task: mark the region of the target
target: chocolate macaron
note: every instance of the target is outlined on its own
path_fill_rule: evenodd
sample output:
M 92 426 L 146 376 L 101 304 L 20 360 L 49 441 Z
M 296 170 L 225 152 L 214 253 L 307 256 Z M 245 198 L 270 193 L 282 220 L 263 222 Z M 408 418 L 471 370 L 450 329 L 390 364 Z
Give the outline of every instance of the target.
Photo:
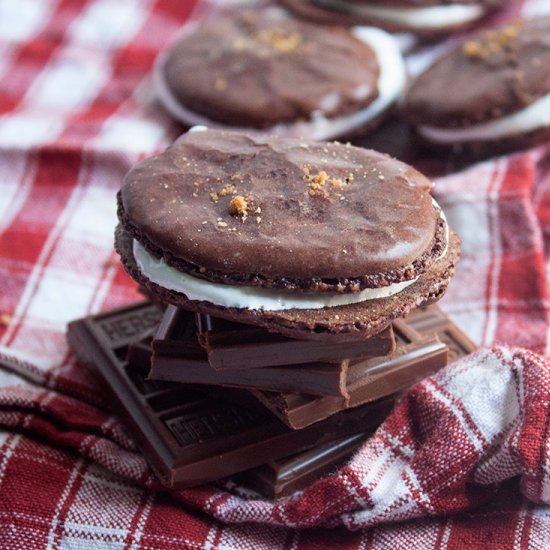
M 351 25 L 376 25 L 391 31 L 406 31 L 421 35 L 439 35 L 466 28 L 509 2 L 511 0 L 281 0 L 284 4 L 296 14 L 311 21 L 328 24 Z
M 414 125 L 421 138 L 432 147 L 450 149 L 467 157 L 480 158 L 527 147 L 550 138 L 550 17 L 519 21 L 477 34 L 438 60 L 416 79 L 406 94 L 403 105 L 406 118 Z
M 406 80 L 404 63 L 396 40 L 382 30 L 373 28 L 326 28 L 294 19 L 279 7 L 254 10 L 248 10 L 201 25 L 187 25 L 177 41 L 157 59 L 154 73 L 157 96 L 164 107 L 177 119 L 188 126 L 205 125 L 211 128 L 260 130 L 285 137 L 307 136 L 315 140 L 329 139 L 348 134 L 358 129 L 375 125 L 401 95 Z
M 379 153 L 339 143 L 310 142 L 251 134 L 202 129 L 188 132 L 163 153 L 141 162 L 126 175 L 118 200 L 119 227 L 116 232 L 116 248 L 127 271 L 152 294 L 179 307 L 245 323 L 258 325 L 294 338 L 333 341 L 349 341 L 367 338 L 383 330 L 393 319 L 407 315 L 410 309 L 443 296 L 459 255 L 459 238 L 448 228 L 444 215 L 430 195 L 431 182 L 412 167 Z

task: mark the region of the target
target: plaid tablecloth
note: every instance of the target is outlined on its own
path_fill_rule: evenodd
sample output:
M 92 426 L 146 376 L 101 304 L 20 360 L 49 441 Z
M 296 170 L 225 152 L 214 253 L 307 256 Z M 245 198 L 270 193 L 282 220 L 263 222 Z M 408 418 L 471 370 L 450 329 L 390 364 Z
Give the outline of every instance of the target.
M 192 12 L 193 0 L 0 0 L 0 364 L 0 488 L 0 548 L 236 548 L 240 549 L 379 548 L 550 548 L 550 453 L 550 364 L 543 357 L 548 354 L 548 252 L 550 248 L 550 146 L 482 163 L 437 180 L 434 192 L 463 241 L 463 258 L 442 307 L 471 338 L 484 347 L 480 352 L 413 387 L 384 425 L 346 467 L 303 492 L 273 505 L 230 481 L 170 494 L 150 490 L 152 475 L 123 426 L 106 409 L 101 387 L 74 361 L 65 343 L 66 321 L 138 299 L 135 285 L 123 272 L 112 249 L 116 191 L 125 172 L 136 160 L 168 145 L 181 131 L 154 102 L 149 71 L 155 56 Z M 533 0 L 513 5 L 509 13 L 535 14 L 550 11 L 547 0 Z M 207 17 L 213 6 L 204 3 L 195 17 Z

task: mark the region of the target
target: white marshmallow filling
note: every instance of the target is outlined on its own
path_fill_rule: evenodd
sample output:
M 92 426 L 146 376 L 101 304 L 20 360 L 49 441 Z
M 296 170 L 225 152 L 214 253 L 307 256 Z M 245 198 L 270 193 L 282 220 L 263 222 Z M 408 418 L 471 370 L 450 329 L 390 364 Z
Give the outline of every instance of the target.
M 425 125 L 420 125 L 416 128 L 420 134 L 431 141 L 444 144 L 450 144 L 467 142 L 488 141 L 515 136 L 550 126 L 550 93 L 537 100 L 527 107 L 514 113 L 489 122 L 473 125 L 466 128 L 447 129 Z
M 190 301 L 205 301 L 225 307 L 275 311 L 291 309 L 318 309 L 345 305 L 389 297 L 399 293 L 417 281 L 419 277 L 377 288 L 368 288 L 356 293 L 345 294 L 311 293 L 302 293 L 258 287 L 234 286 L 207 281 L 182 272 L 167 264 L 163 258 L 157 258 L 150 254 L 138 241 L 133 239 L 133 254 L 137 265 L 142 274 L 154 283 L 163 288 L 184 294 Z M 445 247 L 437 261 L 445 256 L 448 249 L 449 231 L 445 216 L 441 210 L 440 214 L 445 224 Z
M 163 258 L 158 259 L 151 255 L 138 241 L 133 240 L 133 254 L 139 269 L 151 281 L 166 289 L 183 293 L 189 299 L 195 301 L 206 301 L 220 306 L 227 307 L 253 309 L 263 309 L 271 311 L 276 311 L 290 309 L 317 309 L 351 304 L 391 296 L 400 292 L 415 282 L 417 278 L 383 287 L 366 289 L 356 293 L 348 294 L 295 293 L 259 287 L 233 286 L 207 281 L 182 272 L 167 264 Z
M 314 0 L 315 3 L 323 5 L 339 11 L 344 11 L 351 14 L 388 23 L 392 23 L 415 30 L 435 30 L 449 28 L 470 23 L 478 19 L 484 14 L 485 10 L 480 6 L 460 4 L 411 8 L 407 7 L 385 7 L 353 4 L 335 0 Z
M 345 134 L 372 121 L 397 101 L 403 91 L 406 81 L 406 69 L 397 40 L 384 31 L 376 28 L 360 26 L 353 29 L 354 35 L 372 48 L 376 56 L 379 68 L 378 95 L 368 106 L 350 115 L 327 118 L 320 110 L 314 111 L 308 121 L 289 123 L 282 123 L 261 131 L 284 137 L 302 137 L 314 140 L 329 140 Z M 175 98 L 166 81 L 164 66 L 168 57 L 168 52 L 159 57 L 155 65 L 154 80 L 157 96 L 166 109 L 177 119 L 189 126 L 202 125 L 215 128 L 238 130 L 243 128 L 222 125 L 188 109 Z M 339 97 L 325 97 L 326 102 L 339 101 Z M 361 94 L 361 88 L 356 93 Z

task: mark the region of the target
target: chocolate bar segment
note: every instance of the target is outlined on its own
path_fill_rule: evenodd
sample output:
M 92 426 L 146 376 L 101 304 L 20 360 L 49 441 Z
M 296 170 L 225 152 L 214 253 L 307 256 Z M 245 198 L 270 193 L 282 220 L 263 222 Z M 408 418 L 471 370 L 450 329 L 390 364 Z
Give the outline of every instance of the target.
M 218 370 L 238 370 L 289 365 L 302 365 L 306 363 L 338 363 L 346 358 L 385 356 L 394 350 L 395 344 L 391 327 L 364 341 L 350 342 L 346 344 L 296 340 L 256 327 L 220 319 L 207 315 L 198 315 L 199 341 L 206 350 L 211 368 Z M 185 323 L 181 318 L 188 316 L 187 312 L 170 305 L 167 309 L 154 341 L 153 345 L 155 352 L 164 355 L 181 353 L 181 332 Z
M 238 480 L 243 484 L 253 489 L 264 496 L 273 500 L 282 498 L 306 487 L 321 477 L 334 471 L 347 460 L 365 441 L 372 432 L 352 435 L 305 451 L 292 456 L 270 461 L 263 465 L 238 475 Z
M 407 318 L 407 322 L 411 327 L 425 335 L 432 334 L 436 335 L 448 348 L 448 363 L 451 363 L 475 351 L 478 346 L 467 337 L 443 312 L 436 304 L 429 307 L 418 308 L 412 311 Z
M 404 320 L 394 321 L 393 327 L 397 345 L 396 350 L 390 357 L 356 360 L 348 367 L 347 384 L 348 398 L 328 396 L 318 397 L 304 394 L 292 393 L 287 394 L 268 392 L 258 390 L 252 391 L 256 398 L 292 429 L 301 429 L 340 411 L 360 405 L 403 390 L 417 381 L 447 364 L 447 348 L 434 336 L 425 337 L 407 325 Z
M 288 392 L 305 392 L 317 395 L 346 395 L 346 376 L 349 360 L 346 359 L 331 363 L 307 363 L 303 365 L 266 367 L 258 369 L 228 370 L 214 370 L 209 363 L 206 350 L 198 344 L 196 320 L 195 314 L 181 310 L 165 315 L 158 332 L 163 334 L 163 340 L 153 339 L 153 356 L 150 352 L 150 346 L 143 344 L 131 347 L 129 351 L 133 355 L 135 360 L 150 366 L 149 378 L 156 380 L 165 380 L 183 383 L 193 383 Z
M 184 383 L 205 384 L 238 388 L 263 389 L 269 391 L 296 392 L 307 392 L 311 394 L 346 396 L 346 376 L 349 360 L 344 360 L 339 363 L 315 363 L 292 367 L 268 367 L 256 369 L 216 371 L 210 367 L 203 349 L 204 357 L 202 361 L 194 360 L 192 352 L 188 357 L 183 347 L 181 351 L 182 356 L 162 356 L 155 352 L 151 355 L 151 347 L 143 343 L 130 346 L 129 353 L 134 363 L 139 362 L 142 367 L 150 367 L 149 378 L 153 380 L 160 380 Z
M 289 426 L 295 429 L 301 429 L 342 410 L 363 404 L 403 390 L 447 364 L 450 350 L 453 361 L 474 351 L 477 347 L 434 305 L 416 311 L 406 318 L 395 321 L 393 327 L 397 348 L 390 357 L 351 361 L 347 376 L 347 385 L 348 399 L 330 396 L 318 397 L 296 393 L 276 393 L 257 390 L 253 392 L 257 399 Z
M 190 487 L 258 466 L 263 463 L 316 446 L 346 435 L 363 432 L 378 425 L 389 412 L 393 404 L 393 399 L 382 400 L 374 404 L 343 412 L 299 432 L 290 429 L 242 391 L 146 380 L 142 368 L 129 362 L 126 358 L 129 345 L 139 343 L 150 334 L 158 319 L 158 309 L 146 302 L 124 308 L 74 321 L 68 326 L 68 340 L 73 351 L 81 362 L 97 372 L 105 382 L 106 391 L 111 393 L 112 406 L 124 419 L 149 463 L 164 485 L 171 488 Z

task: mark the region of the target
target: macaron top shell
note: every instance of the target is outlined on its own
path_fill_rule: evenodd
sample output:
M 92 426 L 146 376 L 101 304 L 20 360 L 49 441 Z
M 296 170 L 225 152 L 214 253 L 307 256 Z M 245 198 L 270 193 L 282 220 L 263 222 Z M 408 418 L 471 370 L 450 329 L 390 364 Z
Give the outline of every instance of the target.
M 356 291 L 364 287 L 382 286 L 418 275 L 430 261 L 435 249 L 446 245 L 440 238 L 440 213 L 429 193 L 431 182 L 412 167 L 379 153 L 338 143 L 307 142 L 216 130 L 188 132 L 165 152 L 143 161 L 131 170 L 125 178 L 120 197 L 119 214 L 123 226 L 152 252 L 178 268 L 208 280 L 293 289 L 307 288 L 314 279 L 316 290 Z M 322 279 L 328 284 L 319 286 L 318 279 Z
M 407 92 L 404 103 L 405 114 L 411 123 L 444 128 L 465 128 L 472 125 L 495 120 L 525 108 L 536 100 L 550 93 L 550 17 L 526 21 L 519 21 L 477 34 L 437 61 L 416 79 Z

